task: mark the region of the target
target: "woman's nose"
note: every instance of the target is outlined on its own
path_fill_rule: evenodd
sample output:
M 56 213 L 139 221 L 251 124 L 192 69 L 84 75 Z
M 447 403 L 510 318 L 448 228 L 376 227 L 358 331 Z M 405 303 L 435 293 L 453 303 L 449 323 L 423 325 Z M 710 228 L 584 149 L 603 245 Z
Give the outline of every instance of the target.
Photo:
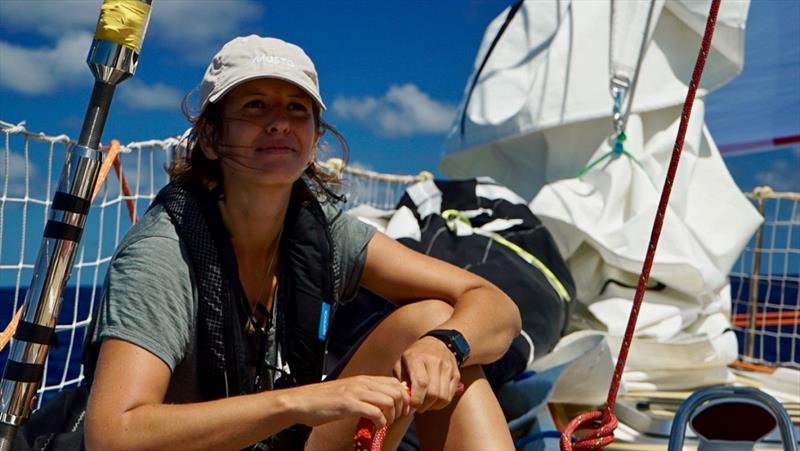
M 290 121 L 288 115 L 284 112 L 280 111 L 274 113 L 269 116 L 266 129 L 271 133 L 285 133 L 289 131 L 290 125 Z

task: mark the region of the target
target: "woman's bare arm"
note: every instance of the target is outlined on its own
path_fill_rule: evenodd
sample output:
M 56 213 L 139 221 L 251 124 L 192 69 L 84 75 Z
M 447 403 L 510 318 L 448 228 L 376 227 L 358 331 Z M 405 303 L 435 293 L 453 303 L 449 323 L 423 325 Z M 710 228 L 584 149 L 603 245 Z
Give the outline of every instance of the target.
M 362 281 L 364 286 L 398 305 L 425 299 L 439 299 L 454 306 L 453 316 L 439 328 L 456 329 L 464 335 L 471 347 L 471 355 L 467 364 L 482 364 L 494 362 L 505 353 L 514 337 L 520 333 L 521 321 L 518 308 L 508 296 L 493 284 L 478 276 L 450 264 L 414 251 L 379 232 L 375 234 L 368 246 L 367 259 Z
M 300 387 L 189 404 L 162 404 L 172 375 L 169 367 L 155 355 L 138 346 L 122 340 L 108 339 L 101 346 L 96 372 L 87 409 L 86 438 L 87 449 L 115 450 L 179 449 L 240 449 L 263 439 L 293 424 L 300 423 L 314 426 L 346 417 L 368 417 L 378 424 L 390 423 L 395 417 L 408 412 L 409 400 L 405 387 L 393 377 L 361 376 Z
M 438 325 L 436 329 L 455 329 L 465 337 L 471 349 L 470 356 L 462 365 L 469 365 L 491 363 L 503 355 L 520 331 L 521 321 L 518 309 L 511 299 L 495 286 L 484 279 L 450 264 L 413 251 L 378 232 L 369 243 L 362 285 L 399 305 L 421 300 L 434 299 L 446 302 L 454 308 L 449 319 Z M 410 383 L 412 391 L 412 406 L 420 412 L 442 409 L 452 401 L 460 378 L 460 372 L 455 358 L 444 343 L 433 337 L 425 336 L 415 342 L 405 350 L 394 368 L 395 376 Z

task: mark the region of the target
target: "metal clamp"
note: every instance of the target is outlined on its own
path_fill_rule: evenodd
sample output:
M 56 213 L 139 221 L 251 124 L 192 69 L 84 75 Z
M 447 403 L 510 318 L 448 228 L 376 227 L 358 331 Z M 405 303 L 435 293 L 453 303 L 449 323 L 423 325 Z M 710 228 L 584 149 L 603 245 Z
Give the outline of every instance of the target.
M 620 133 L 624 133 L 628 114 L 628 103 L 626 99 L 630 86 L 630 82 L 626 76 L 615 75 L 610 78 L 610 90 L 613 101 L 613 108 L 612 117 L 615 135 L 619 135 Z
M 752 387 L 709 387 L 697 391 L 682 403 L 673 419 L 668 447 L 668 451 L 679 451 L 683 449 L 686 427 L 689 420 L 693 415 L 697 408 L 711 401 L 722 399 L 732 402 L 739 401 L 750 401 L 762 407 L 774 416 L 780 429 L 784 449 L 788 451 L 798 451 L 797 443 L 791 418 L 781 403 L 767 393 Z

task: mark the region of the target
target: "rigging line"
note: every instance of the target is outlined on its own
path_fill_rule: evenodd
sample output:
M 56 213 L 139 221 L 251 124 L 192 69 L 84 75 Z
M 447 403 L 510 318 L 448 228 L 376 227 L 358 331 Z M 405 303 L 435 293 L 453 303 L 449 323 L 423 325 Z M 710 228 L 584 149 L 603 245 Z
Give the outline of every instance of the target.
M 656 0 L 651 0 L 646 21 L 644 33 L 640 47 L 633 79 L 631 82 L 630 91 L 627 96 L 626 103 L 625 113 L 622 119 L 622 129 L 625 130 L 630 113 L 634 96 L 638 83 L 640 71 L 643 61 L 648 41 L 648 36 L 650 32 L 650 26 Z
M 461 112 L 460 125 L 460 135 L 463 143 L 465 131 L 466 112 L 473 92 L 477 84 L 477 82 L 491 54 L 510 23 L 524 2 L 524 0 L 518 0 L 511 8 L 504 22 L 493 40 L 471 82 L 465 100 L 463 108 Z
M 660 236 L 673 183 L 676 175 L 693 105 L 702 74 L 710 49 L 720 4 L 720 0 L 712 0 L 700 50 L 697 57 L 684 103 L 680 123 L 653 225 L 645 259 L 642 268 L 627 325 L 620 349 L 616 367 L 611 380 L 606 407 L 601 411 L 595 411 L 582 414 L 572 420 L 563 431 L 560 444 L 563 451 L 599 449 L 613 442 L 613 432 L 619 422 L 613 413 L 624 369 L 632 341 L 638 316 L 653 263 L 658 241 Z M 596 427 L 573 445 L 572 436 L 575 431 L 587 427 Z
M 634 70 L 633 79 L 629 81 L 629 91 L 626 96 L 625 103 L 625 108 L 621 118 L 621 131 L 625 131 L 639 77 L 640 71 L 642 65 L 650 31 L 651 22 L 656 0 L 651 0 L 645 25 L 644 32 L 641 42 L 637 58 L 637 62 Z M 613 37 L 614 23 L 613 19 L 614 13 L 614 0 L 611 4 L 610 29 L 609 44 L 609 70 L 611 72 L 614 60 L 613 55 Z M 613 81 L 616 77 L 616 74 L 611 73 L 609 78 Z
M 720 0 L 713 0 L 706 27 L 700 51 L 694 69 L 684 105 L 680 124 L 669 167 L 667 173 L 651 235 L 650 242 L 634 300 L 634 309 L 629 320 L 624 343 L 628 343 L 621 351 L 618 362 L 619 374 L 616 373 L 609 396 L 607 409 L 611 411 L 614 407 L 622 371 L 626 361 L 630 343 L 638 313 L 643 297 L 653 262 L 658 241 L 663 224 L 669 198 L 677 170 L 696 93 L 708 55 L 719 8 Z

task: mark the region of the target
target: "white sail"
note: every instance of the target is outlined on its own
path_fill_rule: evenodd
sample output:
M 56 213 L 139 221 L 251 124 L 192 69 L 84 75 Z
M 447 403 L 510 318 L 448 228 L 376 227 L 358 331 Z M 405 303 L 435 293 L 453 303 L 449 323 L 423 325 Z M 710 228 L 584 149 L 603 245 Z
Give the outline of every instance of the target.
M 444 146 L 444 157 L 440 165 L 443 173 L 453 178 L 488 175 L 529 199 L 547 182 L 575 176 L 611 131 L 612 98 L 609 92 L 611 33 L 611 1 L 538 0 L 525 1 L 497 43 L 469 96 L 472 75 L 465 91 L 465 98 Z M 632 109 L 636 113 L 657 110 L 682 104 L 700 43 L 710 0 L 667 0 L 657 2 Z M 698 93 L 699 98 L 735 77 L 743 67 L 744 27 L 750 1 L 732 1 L 722 2 L 711 52 Z M 630 53 L 637 54 L 644 30 L 641 20 L 618 20 L 613 35 L 629 37 L 628 45 L 616 54 L 615 61 L 630 60 Z M 508 13 L 507 9 L 488 26 L 475 62 L 476 72 Z M 629 15 L 641 19 L 642 2 L 619 2 L 620 8 L 629 5 L 641 11 Z M 461 116 L 467 103 L 462 134 Z
M 636 284 L 648 246 L 653 221 L 681 117 L 681 110 L 701 43 L 710 1 L 657 0 L 653 1 L 525 1 L 496 44 L 468 98 L 462 104 L 463 124 L 458 118 L 448 139 L 441 167 L 451 177 L 490 175 L 532 201 L 530 207 L 550 229 L 576 281 L 579 304 L 575 326 L 604 330 L 613 343 L 623 336 Z M 749 3 L 729 1 L 722 4 L 708 60 L 691 116 L 682 156 L 637 329 L 637 339 L 625 378 L 629 388 L 670 389 L 725 382 L 731 377 L 725 365 L 737 355 L 736 338 L 730 330 L 730 301 L 727 274 L 762 219 L 734 183 L 704 122 L 706 94 L 735 77 L 743 68 L 743 38 Z M 490 25 L 475 64 L 478 68 L 508 13 L 502 14 Z M 616 125 L 612 119 L 612 80 L 620 93 Z M 611 152 L 620 143 L 627 153 Z M 615 140 L 623 130 L 627 140 Z M 632 92 L 630 114 L 625 112 Z

